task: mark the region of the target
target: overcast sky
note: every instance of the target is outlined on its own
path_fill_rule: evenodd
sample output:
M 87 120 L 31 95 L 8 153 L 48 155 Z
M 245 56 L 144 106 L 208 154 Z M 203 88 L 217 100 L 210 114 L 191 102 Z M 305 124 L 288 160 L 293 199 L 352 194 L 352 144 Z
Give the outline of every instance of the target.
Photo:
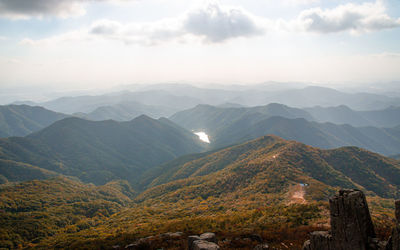
M 232 0 L 210 1 L 180 0 L 0 0 L 0 87 L 47 86 L 65 88 L 83 88 L 108 87 L 122 84 L 172 82 L 258 83 L 268 81 L 286 81 L 325 83 L 336 83 L 388 82 L 400 80 L 400 0 L 359 1 L 339 0 Z

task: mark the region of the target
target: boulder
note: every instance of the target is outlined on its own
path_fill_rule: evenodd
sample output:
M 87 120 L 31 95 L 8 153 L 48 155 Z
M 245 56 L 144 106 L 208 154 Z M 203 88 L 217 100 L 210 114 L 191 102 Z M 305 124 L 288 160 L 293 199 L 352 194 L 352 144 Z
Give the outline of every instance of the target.
M 390 246 L 391 247 L 390 250 L 400 250 L 400 226 L 398 223 L 393 230 L 392 232 Z M 389 246 L 386 248 L 389 250 Z
M 192 235 L 188 237 L 188 249 L 191 250 L 193 249 L 193 242 L 199 240 L 201 240 L 199 236 L 195 235 Z
M 331 233 L 334 243 L 336 249 L 354 249 L 365 250 L 369 248 L 369 243 L 371 238 L 375 238 L 375 233 L 365 196 L 360 190 L 351 189 L 349 190 L 340 190 L 338 195 L 336 195 L 329 200 L 330 206 L 331 229 Z M 311 238 L 311 246 L 313 245 L 313 241 Z
M 204 233 L 200 235 L 200 239 L 203 240 L 211 242 L 217 243 L 217 239 L 215 233 L 207 232 L 208 233 Z
M 333 240 L 332 236 L 329 232 L 325 231 L 315 231 L 310 234 L 310 240 L 309 249 L 329 250 L 333 250 L 335 249 Z
M 349 189 L 347 190 L 340 190 L 338 195 L 333 196 L 329 201 L 330 207 L 330 211 L 331 231 L 317 231 L 310 234 L 310 240 L 305 242 L 303 246 L 303 250 L 345 250 L 349 249 L 366 250 L 386 249 L 386 242 L 380 242 L 376 237 L 367 202 L 365 196 L 362 191 L 354 189 Z
M 216 243 L 203 240 L 197 240 L 193 242 L 193 250 L 216 250 L 220 249 L 218 245 Z

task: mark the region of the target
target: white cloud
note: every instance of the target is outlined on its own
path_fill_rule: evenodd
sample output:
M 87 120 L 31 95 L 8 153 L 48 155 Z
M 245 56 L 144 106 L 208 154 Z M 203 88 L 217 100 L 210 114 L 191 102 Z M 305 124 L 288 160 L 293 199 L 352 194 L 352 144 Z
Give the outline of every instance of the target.
M 126 44 L 155 45 L 167 42 L 174 42 L 183 43 L 199 41 L 210 43 L 220 43 L 228 40 L 242 37 L 245 38 L 264 35 L 268 31 L 272 32 L 284 30 L 299 32 L 329 33 L 349 31 L 356 34 L 398 27 L 400 26 L 400 19 L 395 19 L 386 14 L 386 10 L 381 1 L 358 4 L 350 4 L 340 5 L 331 9 L 312 8 L 301 12 L 295 20 L 271 20 L 256 16 L 239 7 L 229 7 L 213 3 L 188 11 L 179 17 L 144 23 L 123 23 L 106 19 L 97 21 L 88 27 L 52 37 L 39 40 L 25 39 L 20 44 L 36 45 L 51 44 L 69 41 L 96 40 L 101 39 L 122 41 Z
M 240 8 L 232 7 L 226 7 L 215 4 L 208 4 L 206 6 L 189 11 L 180 17 L 145 23 L 126 23 L 126 24 L 111 20 L 99 20 L 93 23 L 88 28 L 40 40 L 24 39 L 20 43 L 26 45 L 45 45 L 68 41 L 79 40 L 105 39 L 116 40 L 129 44 L 153 45 L 168 41 L 183 42 L 202 41 L 210 43 L 217 43 L 240 37 L 248 37 L 262 35 L 265 31 L 267 24 L 266 20 L 253 16 Z
M 369 2 L 361 4 L 357 4 L 349 3 L 344 5 L 340 5 L 332 9 L 328 9 L 314 8 L 302 11 L 296 20 L 289 22 L 282 22 L 288 27 L 309 32 L 324 33 L 330 33 L 346 31 L 356 34 L 398 27 L 400 26 L 400 19 L 391 18 L 386 12 L 386 8 L 381 0 L 377 0 L 376 2 Z
M 189 12 L 185 17 L 183 26 L 186 32 L 195 35 L 202 36 L 207 40 L 211 42 L 220 42 L 231 38 L 240 37 L 246 37 L 264 34 L 264 28 L 262 24 L 263 20 L 254 16 L 240 8 L 224 8 L 216 4 L 210 4 L 204 8 L 203 8 Z

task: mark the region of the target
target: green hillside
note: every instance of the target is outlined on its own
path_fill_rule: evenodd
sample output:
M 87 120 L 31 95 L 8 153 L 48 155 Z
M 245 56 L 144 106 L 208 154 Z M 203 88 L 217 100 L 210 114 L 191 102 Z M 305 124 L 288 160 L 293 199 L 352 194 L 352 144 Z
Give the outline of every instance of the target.
M 41 107 L 34 107 L 26 105 L 5 105 L 0 107 L 0 137 L 20 136 L 24 136 L 48 126 L 58 120 L 60 120 L 68 116 L 63 114 L 54 112 Z
M 42 181 L 36 180 L 13 185 L 0 186 L 0 220 L 1 224 L 0 231 L 0 248 L 14 249 L 31 244 L 39 242 L 43 239 L 62 232 L 75 232 L 95 226 L 130 203 L 130 196 L 134 192 L 127 183 L 121 182 L 110 183 L 104 186 L 97 186 L 84 184 L 80 182 L 61 177 Z
M 248 192 L 274 193 L 286 189 L 289 185 L 299 183 L 310 183 L 309 190 L 319 189 L 327 191 L 331 187 L 357 187 L 383 197 L 395 198 L 400 196 L 400 164 L 396 161 L 368 151 L 353 147 L 348 147 L 330 150 L 323 150 L 315 148 L 293 141 L 286 141 L 274 136 L 264 136 L 264 137 L 242 144 L 204 155 L 193 156 L 186 159 L 181 158 L 165 165 L 162 174 L 157 177 L 148 185 L 150 189 L 141 194 L 137 199 L 145 199 L 157 197 L 165 198 L 171 196 L 178 198 L 189 196 L 217 196 L 232 192 L 238 192 L 244 195 Z M 150 171 L 147 175 L 152 176 L 157 169 Z M 310 195 L 322 195 L 311 192 Z
M 292 141 L 287 141 L 275 136 L 264 136 L 255 140 L 216 151 L 183 156 L 146 172 L 138 185 L 142 188 L 135 193 L 126 182 L 112 182 L 102 186 L 87 185 L 61 177 L 49 180 L 25 182 L 17 185 L 9 184 L 0 188 L 0 209 L 4 210 L 0 217 L 4 221 L 0 238 L 1 246 L 15 246 L 19 244 L 39 248 L 108 249 L 115 245 L 125 246 L 139 238 L 170 232 L 182 231 L 186 235 L 210 231 L 231 239 L 254 233 L 259 234 L 273 246 L 279 246 L 283 242 L 296 248 L 301 246 L 309 231 L 323 229 L 328 220 L 326 199 L 340 188 L 358 188 L 367 193 L 374 221 L 380 231 L 392 224 L 393 212 L 393 198 L 399 198 L 400 182 L 400 162 L 358 148 L 348 147 L 330 150 L 323 150 Z M 158 248 L 163 247 L 166 240 L 155 243 Z M 33 233 L 29 233 L 32 227 L 36 228 Z
M 163 120 L 155 120 L 146 116 L 141 116 L 129 122 L 117 122 L 112 120 L 97 122 L 74 118 L 69 118 L 59 121 L 40 131 L 25 137 L 14 137 L 0 140 L 0 159 L 9 160 L 25 163 L 66 175 L 75 176 L 85 182 L 92 182 L 96 184 L 103 184 L 115 179 L 124 179 L 133 183 L 141 174 L 145 170 L 185 154 L 203 151 L 203 145 L 195 135 L 175 125 L 169 124 Z

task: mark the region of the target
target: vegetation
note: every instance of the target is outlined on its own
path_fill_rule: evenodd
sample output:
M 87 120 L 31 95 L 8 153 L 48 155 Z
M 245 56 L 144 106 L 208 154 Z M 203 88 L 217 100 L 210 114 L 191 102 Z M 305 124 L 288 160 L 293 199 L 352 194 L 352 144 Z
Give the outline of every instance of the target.
M 182 231 L 186 235 L 212 231 L 223 237 L 232 239 L 233 244 L 239 248 L 246 245 L 234 240 L 241 235 L 258 233 L 272 245 L 286 244 L 298 248 L 310 230 L 326 229 L 328 222 L 327 198 L 342 187 L 359 188 L 367 193 L 374 221 L 381 237 L 386 236 L 393 222 L 393 198 L 399 198 L 399 162 L 361 149 L 351 147 L 332 150 L 322 150 L 292 141 L 286 141 L 274 136 L 265 136 L 258 139 L 239 145 L 212 152 L 184 156 L 147 172 L 138 186 L 142 186 L 140 192 L 135 192 L 127 181 L 112 181 L 101 187 L 60 176 L 46 180 L 3 184 L 0 190 L 0 247 L 13 248 L 23 247 L 44 248 L 109 248 L 115 245 L 124 246 L 140 238 L 175 231 Z M 168 241 L 159 240 L 157 247 L 165 247 Z M 28 164 L 20 167 L 37 169 Z M 162 123 L 170 122 L 164 119 Z
M 85 182 L 90 182 L 101 185 L 115 179 L 124 179 L 134 183 L 146 169 L 153 167 L 182 155 L 202 151 L 204 146 L 195 135 L 163 119 L 155 120 L 146 116 L 140 116 L 129 122 L 116 122 L 111 120 L 97 122 L 74 118 L 69 118 L 59 121 L 40 131 L 23 138 L 15 137 L 0 140 L 0 159 L 29 164 L 65 175 L 74 176 Z M 0 168 L 0 174 L 3 174 L 3 168 Z
M 48 237 L 64 232 L 77 232 L 97 225 L 101 223 L 107 218 L 129 204 L 130 200 L 129 196 L 134 192 L 126 186 L 129 184 L 122 182 L 115 182 L 102 186 L 97 187 L 93 185 L 89 185 L 70 179 L 62 177 L 58 177 L 52 179 L 39 181 L 37 180 L 17 184 L 3 185 L 0 189 L 0 247 L 14 249 L 23 246 L 30 246 Z
M 328 149 L 344 146 L 355 146 L 386 155 L 390 155 L 399 153 L 400 143 L 400 127 L 389 128 L 369 127 L 353 127 L 349 125 L 340 125 L 329 123 L 317 123 L 318 116 L 315 118 L 306 111 L 301 109 L 292 108 L 279 104 L 270 104 L 266 106 L 245 108 L 227 108 L 215 107 L 207 105 L 200 105 L 192 109 L 180 112 L 172 116 L 171 120 L 188 129 L 195 130 L 202 129 L 210 136 L 211 146 L 215 148 L 225 147 L 231 145 L 244 142 L 268 134 L 273 134 L 288 140 L 295 140 L 313 146 Z M 396 123 L 389 117 L 400 110 L 391 107 L 386 110 L 382 111 L 371 111 L 378 121 L 383 121 L 378 117 L 383 117 L 391 124 Z M 340 107 L 336 107 L 333 112 L 339 112 Z M 317 114 L 322 113 L 328 116 L 330 115 L 318 110 Z M 356 115 L 352 116 L 347 114 L 356 120 Z M 321 116 L 321 120 L 327 120 Z M 330 112 L 329 108 L 326 112 Z
M 48 110 L 41 107 L 34 107 L 26 105 L 5 105 L 0 107 L 0 137 L 20 136 L 24 136 L 48 126 L 54 122 L 62 119 L 68 116 Z

